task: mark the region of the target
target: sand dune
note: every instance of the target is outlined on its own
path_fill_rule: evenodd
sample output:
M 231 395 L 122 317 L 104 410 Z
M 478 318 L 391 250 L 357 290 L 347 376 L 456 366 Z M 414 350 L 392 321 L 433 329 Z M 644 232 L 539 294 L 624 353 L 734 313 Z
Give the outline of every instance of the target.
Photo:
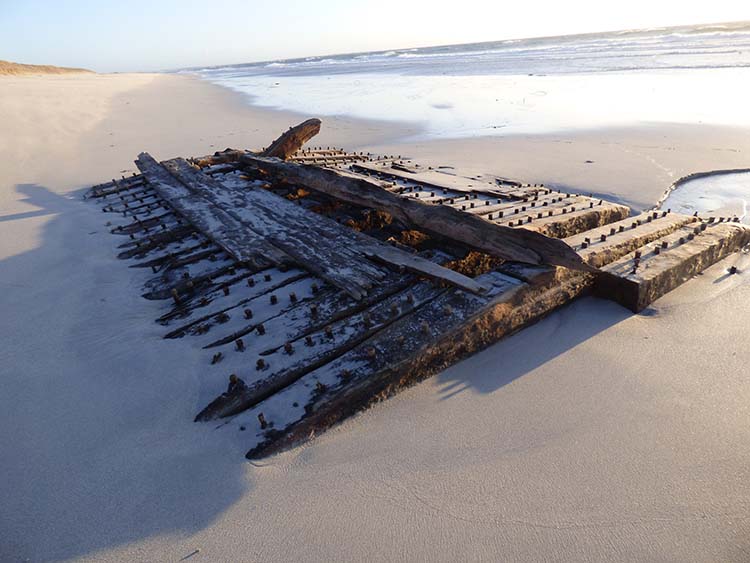
M 93 73 L 89 69 L 61 67 L 50 65 L 39 65 L 23 64 L 0 60 L 0 75 L 15 75 L 60 74 L 83 73 Z

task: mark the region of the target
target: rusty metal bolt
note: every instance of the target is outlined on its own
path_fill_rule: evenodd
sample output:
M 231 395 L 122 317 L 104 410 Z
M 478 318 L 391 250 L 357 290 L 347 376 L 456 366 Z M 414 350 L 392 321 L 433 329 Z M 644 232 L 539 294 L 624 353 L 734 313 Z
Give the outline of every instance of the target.
M 668 242 L 666 241 L 662 241 L 661 246 L 662 249 L 667 249 L 668 247 Z
M 245 346 L 243 340 L 240 338 L 239 338 L 235 341 L 236 349 L 236 350 L 242 352 L 245 350 Z
M 223 356 L 222 352 L 218 352 L 213 355 L 211 362 L 212 365 L 216 364 L 221 361 L 221 360 Z
M 493 214 L 491 213 L 488 214 L 488 219 L 491 220 L 493 219 Z
M 607 235 L 605 234 L 601 234 L 600 239 L 601 242 L 605 242 L 607 237 Z
M 548 211 L 548 216 L 553 216 L 553 211 L 551 210 Z
M 701 223 L 700 228 L 701 231 L 705 231 L 707 227 L 707 224 L 705 223 Z
M 588 246 L 588 242 L 587 244 L 584 240 L 584 242 L 582 242 L 581 247 L 582 249 L 586 249 Z
M 252 309 L 246 308 L 244 309 L 243 310 L 243 314 L 245 319 L 252 319 L 253 315 Z
M 659 255 L 660 253 L 660 247 L 656 246 L 653 251 L 653 252 L 655 255 Z
M 179 305 L 181 301 L 178 293 L 177 289 L 173 288 L 171 291 L 171 294 L 175 304 Z
M 268 282 L 271 281 L 271 275 L 269 274 L 265 274 L 264 277 L 264 281 Z
M 377 353 L 375 348 L 373 347 L 369 347 L 366 352 L 367 356 L 369 359 L 373 359 L 375 358 Z
M 272 294 L 270 297 L 270 302 L 273 306 L 274 305 L 278 303 L 278 299 L 276 295 Z
M 637 260 L 639 260 L 641 257 L 641 252 L 640 250 L 636 250 L 634 254 L 634 258 Z
M 684 237 L 680 237 L 679 240 L 679 244 L 684 244 L 685 240 Z
M 266 363 L 264 359 L 262 358 L 258 358 L 256 362 L 256 370 L 261 370 L 265 369 L 266 365 Z
M 262 429 L 266 429 L 268 425 L 268 424 L 262 412 L 258 414 L 258 418 L 261 428 Z
M 297 298 L 296 293 L 292 292 L 289 296 L 291 303 L 295 303 L 297 302 Z
M 230 318 L 228 314 L 224 312 L 220 312 L 216 317 L 217 321 L 220 323 L 224 323 L 230 320 Z
M 284 350 L 286 354 L 291 355 L 293 354 L 294 350 L 292 345 L 290 342 L 286 342 L 284 346 Z
M 264 335 L 266 331 L 264 325 L 261 323 L 257 325 L 256 329 L 258 334 L 260 335 Z
M 733 265 L 728 269 L 728 273 L 731 275 L 737 274 L 738 272 L 738 271 L 737 267 Z
M 502 218 L 504 214 L 503 211 L 499 211 L 498 213 L 498 217 L 501 218 Z

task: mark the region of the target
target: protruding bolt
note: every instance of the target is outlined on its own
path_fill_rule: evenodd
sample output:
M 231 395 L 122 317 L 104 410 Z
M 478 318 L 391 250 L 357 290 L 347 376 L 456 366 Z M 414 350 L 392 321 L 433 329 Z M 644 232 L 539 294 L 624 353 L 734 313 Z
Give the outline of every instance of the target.
M 317 381 L 315 386 L 316 392 L 321 393 L 325 392 L 327 388 L 327 386 L 322 383 L 323 382 Z
M 254 287 L 255 283 L 255 280 L 251 277 L 247 279 L 247 283 L 248 287 Z
M 273 306 L 274 305 L 278 303 L 278 299 L 276 295 L 272 294 L 270 297 L 270 302 Z
M 314 304 L 310 306 L 310 313 L 311 317 L 316 318 L 318 315 L 318 306 Z
M 397 315 L 399 311 L 398 307 L 396 303 L 392 303 L 390 307 L 390 311 L 392 316 L 396 316 Z
M 292 345 L 290 342 L 286 342 L 284 345 L 284 350 L 286 354 L 291 355 L 293 354 L 294 350 Z
M 666 241 L 662 241 L 661 246 L 662 249 L 667 249 L 668 247 L 668 242 Z
M 347 369 L 344 369 L 340 374 L 341 379 L 349 379 L 351 376 L 351 371 Z
M 181 301 L 178 293 L 177 289 L 173 288 L 171 291 L 171 294 L 175 304 L 179 305 Z
M 228 296 L 230 292 L 230 291 L 229 287 L 225 285 L 222 289 L 225 296 Z
M 264 359 L 262 358 L 258 358 L 256 362 L 256 370 L 261 370 L 265 369 L 266 365 L 266 363 Z
M 660 253 L 660 247 L 656 246 L 653 251 L 653 252 L 655 255 L 659 255 Z
M 251 309 L 247 308 L 246 308 L 244 309 L 243 310 L 244 318 L 247 319 L 252 319 L 253 317 L 253 313 Z
M 313 283 L 311 287 L 311 290 L 313 294 L 317 294 L 319 287 L 317 283 Z
M 324 333 L 327 338 L 332 339 L 333 339 L 333 331 L 331 327 L 330 326 L 326 326 L 324 330 Z
M 297 298 L 296 293 L 292 292 L 289 296 L 291 303 L 295 303 L 297 302 Z
M 366 351 L 367 357 L 370 359 L 374 359 L 376 356 L 376 349 L 373 347 L 368 347 Z
M 222 352 L 218 352 L 213 355 L 211 362 L 212 365 L 216 364 L 221 361 L 221 360 L 223 356 Z
M 262 412 L 258 414 L 258 419 L 260 423 L 261 429 L 266 429 L 268 425 L 268 424 Z
M 264 277 L 264 281 L 268 282 L 271 281 L 271 275 L 269 274 L 265 274 Z
M 731 275 L 737 274 L 738 272 L 738 271 L 737 267 L 733 265 L 728 269 L 728 273 Z
M 428 322 L 424 321 L 421 324 L 421 329 L 423 333 L 428 334 L 430 333 L 430 327 Z
M 605 242 L 607 237 L 607 235 L 605 234 L 601 234 L 600 239 L 601 242 Z
M 309 335 L 305 337 L 305 344 L 308 346 L 313 346 L 314 344 L 314 342 L 312 336 Z
M 258 334 L 260 335 L 264 335 L 266 331 L 264 325 L 261 323 L 257 325 L 256 329 Z
M 406 300 L 409 305 L 413 305 L 414 301 L 414 298 L 412 293 L 408 293 L 406 297 Z
M 239 338 L 235 341 L 236 349 L 236 350 L 242 352 L 245 350 L 245 346 L 243 340 L 240 338 Z

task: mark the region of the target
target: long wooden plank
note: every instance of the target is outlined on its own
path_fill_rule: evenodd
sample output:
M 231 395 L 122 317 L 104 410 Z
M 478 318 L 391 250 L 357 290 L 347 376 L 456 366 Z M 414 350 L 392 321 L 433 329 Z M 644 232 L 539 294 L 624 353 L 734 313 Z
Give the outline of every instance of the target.
M 373 282 L 383 278 L 384 272 L 362 261 L 363 257 L 371 258 L 389 265 L 408 269 L 426 276 L 436 278 L 473 292 L 480 292 L 484 290 L 483 286 L 468 277 L 338 224 L 334 221 L 307 210 L 265 190 L 249 188 L 239 189 L 224 186 L 191 167 L 187 162 L 181 159 L 174 159 L 163 163 L 168 170 L 192 189 L 226 208 L 245 224 L 294 256 L 304 265 L 324 279 L 351 293 L 353 289 L 351 283 L 359 277 L 364 280 L 360 287 L 364 290 L 369 289 L 368 277 Z
M 172 159 L 163 163 L 169 172 L 190 188 L 195 194 L 205 198 L 228 212 L 246 228 L 281 249 L 297 263 L 330 283 L 358 299 L 366 295 L 370 288 L 386 275 L 386 270 L 368 262 L 352 251 L 352 231 L 331 220 L 308 211 L 285 199 L 261 189 L 249 187 L 240 190 L 225 186 L 214 179 L 205 176 L 182 159 Z
M 259 265 L 270 262 L 277 264 L 289 262 L 289 257 L 254 232 L 247 229 L 231 215 L 204 198 L 195 194 L 176 179 L 147 153 L 141 153 L 135 163 L 146 178 L 166 201 L 179 213 L 191 222 L 203 233 L 239 261 Z
M 384 189 L 378 184 L 341 171 L 260 158 L 250 155 L 243 155 L 240 160 L 244 165 L 265 171 L 279 179 L 325 193 L 343 201 L 387 212 L 407 224 L 441 238 L 451 238 L 500 258 L 533 264 L 552 264 L 584 271 L 592 271 L 571 248 L 561 241 L 552 239 L 538 233 L 496 225 L 482 219 L 445 206 L 435 206 L 422 203 L 415 199 L 405 199 Z

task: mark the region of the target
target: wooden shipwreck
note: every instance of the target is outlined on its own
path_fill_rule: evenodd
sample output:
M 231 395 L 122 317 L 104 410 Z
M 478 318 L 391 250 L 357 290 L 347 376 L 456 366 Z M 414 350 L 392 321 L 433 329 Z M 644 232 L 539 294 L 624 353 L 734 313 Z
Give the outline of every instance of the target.
M 401 157 L 351 153 L 332 148 L 300 149 L 320 128 L 319 120 L 310 120 L 284 134 L 263 152 L 229 150 L 202 158 L 157 161 L 144 152 L 135 162 L 142 173 L 93 187 L 86 195 L 113 216 L 111 232 L 124 238 L 119 256 L 152 271 L 143 297 L 163 301 L 158 322 L 165 326 L 165 338 L 189 337 L 205 350 L 204 408 L 196 415 L 196 422 L 230 417 L 230 426 L 247 432 L 250 459 L 263 457 L 307 439 L 369 405 L 439 371 L 531 323 L 582 294 L 592 292 L 639 311 L 692 276 L 750 242 L 750 230 L 733 219 L 692 217 L 657 210 L 630 217 L 628 207 L 596 198 L 498 178 L 470 178 L 428 169 Z

